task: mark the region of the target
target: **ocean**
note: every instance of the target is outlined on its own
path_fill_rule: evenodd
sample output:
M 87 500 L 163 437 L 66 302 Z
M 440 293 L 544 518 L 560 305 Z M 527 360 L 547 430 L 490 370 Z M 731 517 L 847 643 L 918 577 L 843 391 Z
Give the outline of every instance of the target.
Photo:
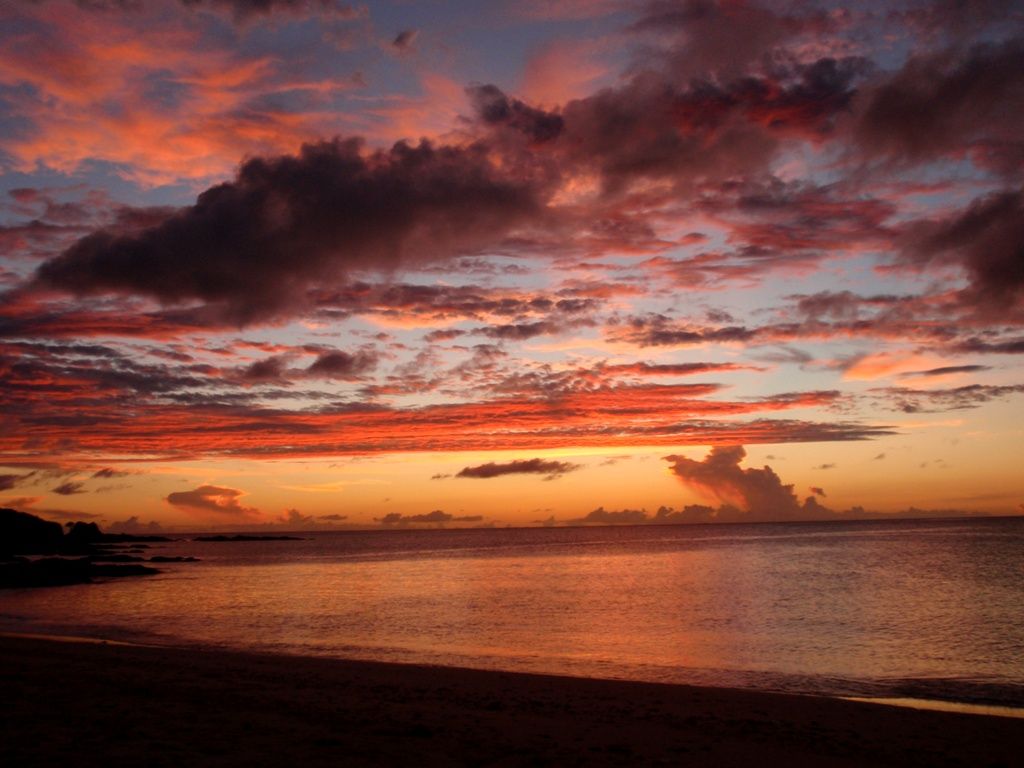
M 80 636 L 146 643 L 760 689 L 821 695 L 920 699 L 1024 707 L 1024 518 L 964 519 L 732 525 L 303 532 L 299 541 L 199 542 L 188 537 L 149 548 L 147 555 L 195 555 L 201 562 L 162 565 L 162 575 L 77 586 L 0 592 L 0 631 Z

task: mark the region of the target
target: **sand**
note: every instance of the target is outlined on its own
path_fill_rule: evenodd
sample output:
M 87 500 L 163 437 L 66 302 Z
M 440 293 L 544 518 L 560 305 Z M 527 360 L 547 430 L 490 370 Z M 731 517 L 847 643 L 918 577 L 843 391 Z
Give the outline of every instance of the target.
M 0 642 L 0 688 L 4 702 L 0 724 L 0 765 L 175 766 L 445 765 L 516 766 L 548 765 L 857 766 L 1024 765 L 1024 719 L 926 711 L 841 700 L 746 691 L 308 658 L 1 637 Z

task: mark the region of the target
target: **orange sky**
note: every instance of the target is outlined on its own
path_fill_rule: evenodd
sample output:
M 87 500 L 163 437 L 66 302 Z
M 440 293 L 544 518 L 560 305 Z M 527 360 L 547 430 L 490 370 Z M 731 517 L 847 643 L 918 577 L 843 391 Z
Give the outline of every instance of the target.
M 991 4 L 893 3 L 567 3 L 558 15 L 511 2 L 434 5 L 152 0 L 132 4 L 41 0 L 0 9 L 0 503 L 59 520 L 89 519 L 120 529 L 577 524 L 843 518 L 881 514 L 1020 514 L 1024 487 L 1015 459 L 1022 439 L 1024 176 L 1024 22 L 1020 13 Z

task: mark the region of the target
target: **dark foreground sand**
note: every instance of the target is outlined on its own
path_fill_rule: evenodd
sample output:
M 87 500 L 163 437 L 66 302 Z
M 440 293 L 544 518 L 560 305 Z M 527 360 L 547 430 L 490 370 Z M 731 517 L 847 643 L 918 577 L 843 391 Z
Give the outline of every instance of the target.
M 700 765 L 705 766 L 894 765 L 1024 765 L 1024 720 L 952 713 L 929 712 L 836 700 L 741 691 L 302 658 L 66 642 L 5 637 L 0 638 L 0 765 L 124 766 L 429 765 Z

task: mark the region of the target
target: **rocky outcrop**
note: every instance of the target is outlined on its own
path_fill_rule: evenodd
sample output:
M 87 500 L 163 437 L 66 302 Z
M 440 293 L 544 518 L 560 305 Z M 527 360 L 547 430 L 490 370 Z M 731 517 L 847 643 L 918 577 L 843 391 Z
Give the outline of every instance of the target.
M 0 588 L 18 588 L 60 586 L 89 583 L 95 578 L 107 578 L 159 574 L 157 569 L 141 565 L 119 565 L 94 563 L 90 558 L 61 558 L 57 557 L 32 560 L 20 556 L 0 564 Z
M 122 552 L 126 544 L 141 541 L 171 541 L 165 538 L 154 536 L 136 537 L 124 534 L 105 535 L 94 522 L 76 522 L 69 525 L 66 535 L 58 523 L 45 521 L 34 515 L 2 507 L 0 511 L 0 588 L 46 587 L 88 583 L 99 578 L 113 578 L 157 574 L 159 570 L 141 563 L 144 558 Z M 157 555 L 151 562 L 188 562 L 196 558 L 169 557 L 161 558 Z M 26 557 L 39 555 L 62 555 L 62 557 Z
M 6 508 L 0 508 L 0 555 L 39 554 L 54 554 L 60 550 L 64 537 L 61 526 L 57 523 L 45 521 L 33 515 Z

